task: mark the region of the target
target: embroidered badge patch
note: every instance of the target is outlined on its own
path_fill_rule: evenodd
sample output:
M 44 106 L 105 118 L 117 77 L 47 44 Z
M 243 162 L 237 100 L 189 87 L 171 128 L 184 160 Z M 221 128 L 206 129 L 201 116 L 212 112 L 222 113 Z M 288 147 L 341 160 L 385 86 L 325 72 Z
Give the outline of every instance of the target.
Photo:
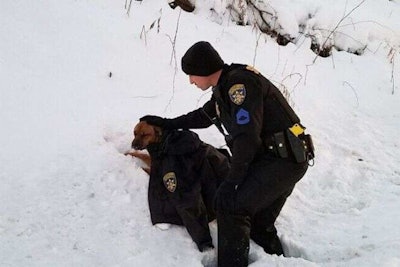
M 163 178 L 163 182 L 167 190 L 173 193 L 174 192 L 175 192 L 177 185 L 177 181 L 176 176 L 174 172 L 169 172 L 165 174 Z
M 249 112 L 242 108 L 241 109 L 240 108 L 236 114 L 236 123 L 240 125 L 242 125 L 246 124 L 250 122 L 250 116 Z
M 241 105 L 244 101 L 246 96 L 246 90 L 244 84 L 235 84 L 230 88 L 228 93 L 230 98 L 233 103 L 237 105 Z

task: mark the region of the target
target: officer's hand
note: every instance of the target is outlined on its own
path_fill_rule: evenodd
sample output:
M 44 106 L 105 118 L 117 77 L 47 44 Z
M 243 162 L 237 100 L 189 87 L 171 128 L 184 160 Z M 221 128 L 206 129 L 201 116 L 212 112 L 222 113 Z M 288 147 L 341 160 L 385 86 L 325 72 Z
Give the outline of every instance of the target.
M 223 212 L 227 212 L 231 213 L 234 212 L 236 199 L 236 190 L 238 185 L 234 183 L 227 181 L 223 181 L 217 190 L 216 195 L 216 207 L 217 211 Z
M 168 119 L 153 115 L 147 115 L 141 118 L 140 117 L 140 121 L 146 121 L 148 124 L 161 127 L 161 128 L 168 129 L 169 119 Z

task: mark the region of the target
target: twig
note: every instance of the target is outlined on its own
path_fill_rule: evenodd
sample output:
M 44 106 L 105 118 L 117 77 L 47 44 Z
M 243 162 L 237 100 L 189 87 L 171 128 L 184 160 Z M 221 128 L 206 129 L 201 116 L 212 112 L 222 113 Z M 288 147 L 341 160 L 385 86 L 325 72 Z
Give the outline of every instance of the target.
M 340 28 L 350 26 L 356 26 L 354 25 L 359 24 L 370 23 L 375 24 L 392 32 L 393 33 L 395 33 L 395 31 L 389 27 L 378 22 L 370 20 L 366 20 L 362 21 L 354 22 L 346 24 L 344 24 L 337 27 Z
M 130 0 L 130 1 L 127 11 L 127 15 L 129 16 L 130 15 L 130 11 L 132 2 L 132 0 Z
M 374 54 L 376 54 L 379 50 L 382 45 L 382 42 L 380 42 L 379 45 L 373 53 Z
M 254 51 L 253 64 L 252 62 L 253 66 L 255 66 L 256 59 L 258 46 L 259 45 L 259 41 L 261 37 L 261 33 L 262 35 L 261 31 L 258 35 L 257 39 L 256 40 L 255 53 Z
M 292 76 L 299 76 L 299 78 L 297 82 L 294 86 L 292 90 L 292 91 L 296 88 L 303 78 L 303 76 L 299 73 L 292 73 L 288 75 L 283 79 L 282 79 L 281 83 L 283 84 L 284 81 L 288 78 L 292 78 Z
M 395 89 L 395 84 L 394 71 L 395 63 L 393 59 L 392 66 L 391 80 L 392 82 L 392 95 L 394 95 Z
M 145 44 L 147 47 L 147 33 L 145 29 L 145 25 L 143 25 L 142 30 L 140 36 L 140 38 L 141 40 L 144 35 Z
M 279 90 L 281 91 L 285 98 L 289 103 L 290 105 L 294 107 L 295 105 L 294 101 L 292 99 L 291 95 L 294 91 L 294 90 L 298 85 L 302 79 L 304 77 L 299 73 L 291 73 L 282 79 L 280 82 L 275 80 L 271 79 L 272 82 L 278 85 Z M 284 83 L 286 79 L 291 79 L 292 77 L 293 76 L 299 76 L 299 78 L 298 80 L 292 89 L 290 92 L 288 88 Z
M 285 71 L 287 66 L 288 60 L 286 60 L 286 61 L 282 70 L 281 76 L 282 75 L 283 75 Z
M 165 112 L 171 104 L 174 97 L 175 91 L 175 83 L 178 69 L 177 65 L 176 52 L 175 46 L 178 32 L 180 19 L 181 13 L 181 9 L 179 9 L 178 19 L 177 20 L 174 38 L 173 39 L 168 35 L 167 35 L 170 40 L 172 47 L 172 51 L 171 55 L 170 64 L 172 64 L 172 60 L 174 59 L 174 64 L 175 62 L 174 68 L 174 72 L 172 84 L 172 94 L 165 108 Z
M 252 9 L 259 12 L 258 13 L 259 17 L 264 24 L 269 28 L 267 31 L 268 32 L 272 34 L 275 28 L 268 23 L 264 17 L 263 14 L 267 14 L 267 15 L 271 16 L 271 18 L 275 20 L 275 23 L 277 18 L 276 18 L 275 14 L 273 14 L 265 10 L 263 10 L 259 8 L 250 0 L 247 2 L 254 8 Z M 260 25 L 258 25 L 261 31 L 263 32 L 262 28 L 262 24 Z M 272 10 L 276 13 L 274 9 L 270 6 Z M 253 11 L 253 15 L 254 14 L 256 13 Z M 265 32 L 265 29 L 264 30 Z
M 366 0 L 363 0 L 351 10 L 345 15 L 344 15 L 333 29 L 329 34 L 322 45 L 322 47 L 325 47 L 326 44 L 332 35 L 337 29 L 344 20 L 352 13 L 363 4 Z M 313 61 L 313 63 L 315 63 L 318 57 L 318 55 L 317 54 Z
M 275 75 L 277 73 L 280 62 L 280 46 L 278 46 L 278 51 L 277 55 L 278 59 L 277 62 L 274 72 L 272 75 Z
M 177 66 L 176 55 L 176 50 L 175 48 L 176 40 L 178 32 L 180 19 L 181 13 L 181 9 L 179 9 L 179 12 L 176 26 L 175 33 L 173 40 L 170 37 L 170 41 L 172 45 L 172 51 L 170 60 L 170 64 L 172 63 L 172 59 L 176 60 L 175 61 L 175 66 Z
M 197 100 L 197 102 L 196 107 L 200 107 L 199 106 L 201 99 L 211 93 L 210 89 L 209 91 L 206 92 L 201 95 Z
M 314 64 L 307 64 L 306 67 L 305 77 L 304 81 L 304 85 L 306 85 L 308 72 L 308 68 Z
M 391 64 L 392 66 L 391 76 L 392 88 L 392 94 L 394 94 L 395 88 L 395 80 L 394 75 L 395 63 L 396 49 L 395 49 L 392 47 L 389 52 L 388 56 Z
M 346 80 L 345 82 L 344 80 L 343 85 L 347 85 L 351 88 L 355 95 L 357 102 L 357 106 L 358 108 L 359 104 L 358 96 L 355 89 L 354 89 L 352 85 L 350 85 Z
M 157 22 L 157 33 L 159 33 L 160 29 L 160 24 L 162 13 L 162 9 L 160 9 L 160 17 L 152 22 L 147 31 L 145 25 L 143 25 L 142 30 L 140 35 L 140 39 L 142 39 L 144 36 L 145 44 L 147 47 L 147 33 L 151 31 L 149 30 L 152 30 L 156 24 Z

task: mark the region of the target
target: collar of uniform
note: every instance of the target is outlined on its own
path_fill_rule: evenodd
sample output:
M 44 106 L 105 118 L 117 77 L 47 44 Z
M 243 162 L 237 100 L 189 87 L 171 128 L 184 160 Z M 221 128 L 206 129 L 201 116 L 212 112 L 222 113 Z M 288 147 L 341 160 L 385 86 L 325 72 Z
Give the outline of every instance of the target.
M 224 66 L 223 66 L 221 74 L 218 80 L 217 84 L 213 89 L 213 91 L 215 87 L 218 87 L 218 85 L 222 84 L 226 78 L 226 75 L 229 71 L 232 65 L 224 64 Z
M 222 87 L 224 87 L 224 85 L 226 82 L 229 76 L 229 73 L 237 69 L 243 69 L 248 65 L 233 63 L 230 65 L 226 64 L 225 63 L 223 67 L 222 72 L 219 78 L 216 86 L 214 87 L 213 88 L 213 92 L 215 89 L 214 88 Z
M 224 64 L 221 74 L 218 80 L 217 85 L 212 87 L 212 90 L 213 94 L 214 94 L 219 92 L 219 89 L 224 82 L 225 82 L 227 74 L 230 70 L 232 65 Z

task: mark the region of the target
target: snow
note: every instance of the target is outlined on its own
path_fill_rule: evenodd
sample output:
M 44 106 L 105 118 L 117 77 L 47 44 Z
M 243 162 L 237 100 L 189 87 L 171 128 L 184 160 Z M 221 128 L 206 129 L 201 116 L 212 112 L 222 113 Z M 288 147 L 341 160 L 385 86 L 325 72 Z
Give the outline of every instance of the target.
M 216 250 L 200 253 L 183 227 L 173 226 L 164 230 L 151 225 L 147 203 L 147 176 L 140 168 L 139 162 L 122 154 L 130 148 L 133 127 L 141 116 L 151 114 L 173 117 L 197 108 L 210 97 L 210 92 L 204 93 L 188 83 L 188 78 L 180 69 L 180 59 L 188 47 L 200 39 L 211 42 L 227 63 L 234 62 L 252 64 L 289 96 L 289 100 L 314 139 L 316 150 L 315 165 L 297 185 L 278 218 L 277 227 L 289 258 L 267 255 L 256 244 L 251 243 L 250 257 L 252 266 L 400 266 L 400 145 L 399 68 L 400 34 L 400 1 L 365 1 L 344 20 L 332 38 L 343 51 L 333 50 L 331 58 L 318 58 L 309 48 L 312 40 L 305 34 L 318 34 L 326 37 L 326 29 L 332 30 L 345 15 L 361 2 L 348 0 L 326 1 L 294 0 L 268 1 L 269 7 L 277 13 L 279 24 L 297 41 L 281 47 L 269 36 L 259 34 L 252 25 L 238 26 L 230 20 L 226 5 L 229 1 L 197 0 L 195 13 L 188 13 L 170 9 L 166 1 L 133 1 L 128 15 L 124 1 L 101 0 L 97 1 L 26 1 L 2 0 L 0 4 L 0 93 L 0 149 L 0 266 L 216 266 Z M 203 140 L 216 146 L 224 145 L 220 133 L 214 128 L 196 131 Z M 361 57 L 344 51 L 360 48 L 360 44 L 367 47 Z M 210 225 L 215 245 L 218 224 L 214 221 Z M 300 24 L 305 25 L 304 34 L 298 34 Z

